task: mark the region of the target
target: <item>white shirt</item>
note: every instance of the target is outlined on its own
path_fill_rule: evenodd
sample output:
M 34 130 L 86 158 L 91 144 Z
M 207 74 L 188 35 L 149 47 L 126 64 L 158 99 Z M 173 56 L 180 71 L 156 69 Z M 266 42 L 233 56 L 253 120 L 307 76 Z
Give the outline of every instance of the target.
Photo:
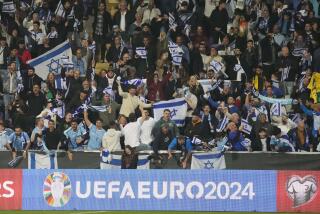
M 120 138 L 121 136 L 121 131 L 120 131 L 113 129 L 108 129 L 105 133 L 102 139 L 102 145 L 104 149 L 106 149 L 111 152 L 119 150 L 121 150 Z
M 13 83 L 14 75 L 10 73 L 9 74 L 10 81 L 9 88 L 9 93 L 13 93 Z
M 149 117 L 149 119 L 144 121 L 142 125 L 141 125 L 140 142 L 140 143 L 145 144 L 146 144 L 150 145 L 151 143 L 154 139 L 151 133 L 153 128 L 155 124 L 155 122 L 153 118 L 151 117 Z M 142 117 L 138 118 L 139 123 L 141 123 L 141 118 Z
M 126 25 L 125 17 L 126 13 L 127 12 L 123 12 L 122 14 L 121 12 L 120 26 L 121 31 L 125 31 Z
M 267 152 L 267 145 L 266 140 L 268 139 L 264 138 L 266 139 L 260 139 L 262 144 L 262 150 L 263 152 Z
M 136 147 L 140 145 L 140 132 L 141 124 L 138 122 L 129 122 L 122 130 L 122 134 L 123 134 L 125 139 L 124 143 L 125 145 L 129 145 L 132 147 Z

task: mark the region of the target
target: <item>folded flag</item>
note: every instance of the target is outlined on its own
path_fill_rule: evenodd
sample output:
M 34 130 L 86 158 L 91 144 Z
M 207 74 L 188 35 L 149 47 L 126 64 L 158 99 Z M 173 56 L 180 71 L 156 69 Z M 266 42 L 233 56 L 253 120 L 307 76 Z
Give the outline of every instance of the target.
M 16 7 L 13 1 L 6 1 L 8 2 L 3 2 L 2 8 L 2 12 L 5 13 L 15 13 L 16 11 Z
M 146 51 L 145 47 L 137 47 L 136 49 L 136 53 L 139 57 L 143 59 L 147 59 L 147 49 Z
M 34 152 L 29 152 L 28 155 L 28 169 L 58 169 L 57 155 L 56 152 L 48 154 L 42 154 Z
M 154 117 L 156 121 L 162 118 L 163 112 L 165 109 L 169 109 L 170 110 L 170 114 L 171 120 L 173 120 L 176 124 L 178 126 L 182 126 L 184 125 L 187 112 L 187 104 L 184 98 L 178 98 L 167 101 L 163 101 L 159 102 L 153 104 L 153 109 Z
M 61 44 L 57 46 L 49 51 L 41 55 L 34 59 L 27 61 L 27 62 L 30 66 L 35 68 L 35 73 L 45 81 L 49 73 L 53 73 L 56 75 L 61 73 L 61 69 L 63 64 L 62 58 L 69 57 L 71 60 L 72 56 L 71 46 L 68 41 L 66 41 Z
M 101 156 L 100 169 L 121 169 L 121 163 L 122 163 L 121 159 L 121 155 L 118 155 L 110 154 L 110 152 L 105 150 L 101 152 Z M 137 169 L 150 169 L 150 160 L 148 160 L 148 155 L 140 155 L 139 154 L 138 159 Z
M 241 119 L 242 132 L 247 133 L 245 134 L 250 134 L 252 130 L 252 126 L 250 125 L 249 124 L 247 120 L 243 119 Z
M 224 154 L 223 152 L 219 152 L 215 153 L 211 153 L 195 154 L 192 155 L 191 169 L 225 169 L 226 167 L 225 159 Z

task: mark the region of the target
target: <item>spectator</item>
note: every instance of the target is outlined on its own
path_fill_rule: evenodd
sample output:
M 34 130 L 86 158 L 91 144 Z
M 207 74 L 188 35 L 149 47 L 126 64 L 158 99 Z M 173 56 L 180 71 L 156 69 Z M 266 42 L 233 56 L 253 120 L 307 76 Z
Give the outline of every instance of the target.
M 121 150 L 120 138 L 121 136 L 121 131 L 117 130 L 116 129 L 116 123 L 113 121 L 112 120 L 109 124 L 109 128 L 110 127 L 105 133 L 102 139 L 102 145 L 103 149 L 107 149 L 109 152 L 113 152 L 116 151 Z
M 96 124 L 94 125 L 89 119 L 87 110 L 84 110 L 84 119 L 86 124 L 89 129 L 89 134 L 88 149 L 91 150 L 100 150 L 98 149 L 102 148 L 102 139 L 106 131 L 102 128 L 102 122 L 100 118 L 96 119 Z
M 165 109 L 163 113 L 163 115 L 161 119 L 156 122 L 152 131 L 152 134 L 155 138 L 155 136 L 159 136 L 159 135 L 161 131 L 161 127 L 165 126 L 164 125 L 168 127 L 170 131 L 173 135 L 173 136 L 177 136 L 179 134 L 179 130 L 177 126 L 174 121 L 171 120 L 171 118 L 170 114 L 171 114 L 169 109 Z
M 64 130 L 64 135 L 66 138 L 66 142 L 68 150 L 74 150 L 81 149 L 84 147 L 82 147 L 84 143 L 86 131 L 81 123 L 78 125 L 77 121 L 73 120 L 71 121 L 71 125 L 68 129 Z
M 24 159 L 25 157 L 26 159 L 28 150 L 30 148 L 31 144 L 28 134 L 26 132 L 22 131 L 21 127 L 17 126 L 15 126 L 15 128 L 14 133 L 10 134 L 9 139 L 9 143 L 12 149 L 13 157 L 13 159 L 15 159 L 18 153 L 18 156 L 21 151 Z
M 190 139 L 184 136 L 180 136 L 173 139 L 168 147 L 168 159 L 171 159 L 173 156 L 172 152 L 174 151 L 172 150 L 177 150 L 182 152 L 181 155 L 181 156 L 178 160 L 178 165 L 179 165 L 183 168 L 187 168 L 187 166 L 191 159 L 192 153 L 191 154 L 192 149 L 192 145 Z
M 137 169 L 138 161 L 138 156 L 135 151 L 130 145 L 126 145 L 126 146 L 123 152 L 121 159 L 121 169 Z
M 130 87 L 128 91 L 130 92 L 123 92 L 120 80 L 117 80 L 119 95 L 123 97 L 122 105 L 120 109 L 120 114 L 122 114 L 126 116 L 127 117 L 132 113 L 134 113 L 136 108 L 140 106 L 144 108 L 152 107 L 151 106 L 151 104 L 146 104 L 141 101 L 136 94 L 136 87 L 132 85 Z

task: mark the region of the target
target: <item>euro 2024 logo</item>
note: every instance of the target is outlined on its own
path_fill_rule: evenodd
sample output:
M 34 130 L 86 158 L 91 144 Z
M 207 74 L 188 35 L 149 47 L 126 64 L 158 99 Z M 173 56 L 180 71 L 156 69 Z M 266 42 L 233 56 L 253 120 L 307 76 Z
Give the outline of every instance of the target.
M 61 207 L 67 204 L 71 197 L 71 184 L 70 180 L 68 176 L 62 172 L 56 172 L 49 174 L 46 178 L 44 182 L 43 189 L 43 195 L 45 200 L 49 206 L 54 207 Z
M 315 197 L 317 193 L 318 187 L 318 183 L 316 177 L 312 176 L 313 175 L 308 175 L 302 178 L 300 176 L 294 175 L 287 179 L 287 183 L 286 188 L 289 198 L 293 201 L 293 208 L 296 208 L 312 201 Z

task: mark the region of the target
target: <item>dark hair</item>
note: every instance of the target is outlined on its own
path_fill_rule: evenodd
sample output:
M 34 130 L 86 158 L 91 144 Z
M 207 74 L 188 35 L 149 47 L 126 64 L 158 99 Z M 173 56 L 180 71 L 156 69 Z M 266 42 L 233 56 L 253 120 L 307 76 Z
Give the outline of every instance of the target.
M 131 122 L 135 122 L 136 121 L 136 117 L 135 113 L 130 113 L 128 117 L 130 123 Z
M 170 110 L 168 109 L 164 109 L 163 112 L 169 112 L 170 114 Z

